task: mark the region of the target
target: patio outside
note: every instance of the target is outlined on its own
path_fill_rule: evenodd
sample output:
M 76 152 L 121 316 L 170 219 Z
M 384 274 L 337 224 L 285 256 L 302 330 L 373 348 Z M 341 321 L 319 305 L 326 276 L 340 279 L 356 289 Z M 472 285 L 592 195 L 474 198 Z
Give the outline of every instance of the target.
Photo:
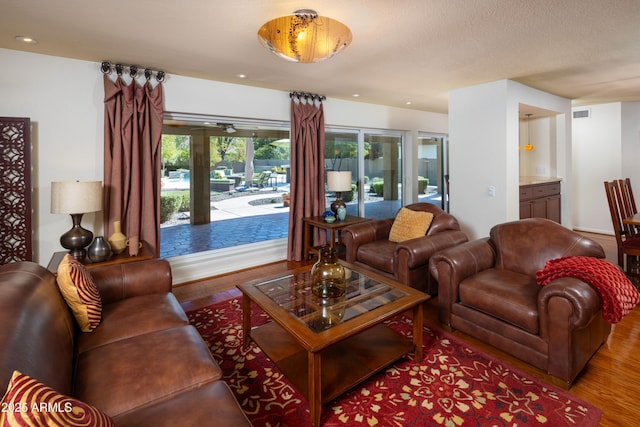
M 160 258 L 167 258 L 199 252 L 288 237 L 288 229 L 289 207 L 284 205 L 282 196 L 289 193 L 289 184 L 281 179 L 272 186 L 237 190 L 221 193 L 211 192 L 211 223 L 191 226 L 188 212 L 177 213 L 161 225 Z M 394 216 L 401 204 L 399 200 L 387 201 L 371 192 L 370 185 L 365 185 L 365 207 L 367 217 L 381 218 Z M 183 179 L 173 179 L 165 178 L 163 189 L 188 190 L 190 182 Z M 441 195 L 436 192 L 436 187 L 429 187 L 426 194 L 418 200 L 441 205 Z M 357 196 L 347 203 L 347 211 L 349 215 L 358 215 Z M 327 206 L 335 199 L 335 194 L 326 192 Z

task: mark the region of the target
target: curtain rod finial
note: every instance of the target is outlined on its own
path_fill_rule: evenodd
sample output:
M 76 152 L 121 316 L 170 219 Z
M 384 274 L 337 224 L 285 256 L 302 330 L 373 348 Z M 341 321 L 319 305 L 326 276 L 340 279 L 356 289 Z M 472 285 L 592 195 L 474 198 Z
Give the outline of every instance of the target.
M 103 61 L 101 64 L 101 70 L 103 74 L 109 74 L 111 70 L 111 64 L 107 61 Z

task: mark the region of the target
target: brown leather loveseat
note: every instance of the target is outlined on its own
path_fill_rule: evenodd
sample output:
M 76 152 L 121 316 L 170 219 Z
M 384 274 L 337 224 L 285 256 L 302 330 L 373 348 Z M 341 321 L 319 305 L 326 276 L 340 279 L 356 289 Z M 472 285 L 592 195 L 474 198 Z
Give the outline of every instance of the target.
M 476 240 L 445 250 L 433 256 L 430 263 L 432 273 L 439 283 L 438 309 L 440 322 L 452 329 L 456 329 L 494 346 L 550 374 L 552 382 L 567 389 L 607 338 L 611 327 L 603 318 L 601 296 L 592 286 L 574 277 L 563 277 L 552 281 L 544 287 L 537 283 L 536 272 L 544 268 L 548 260 L 570 256 L 606 257 L 602 247 L 596 242 L 549 220 L 543 219 L 526 219 L 493 226 L 489 237 Z
M 419 202 L 404 207 L 416 211 L 429 212 L 433 214 L 433 219 L 425 235 L 421 237 L 396 243 L 390 241 L 389 236 L 395 218 L 375 220 L 359 223 L 346 227 L 342 230 L 341 237 L 346 249 L 345 259 L 355 265 L 373 270 L 385 276 L 422 291 L 434 295 L 438 293 L 437 283 L 431 277 L 429 270 L 429 258 L 438 251 L 468 241 L 467 236 L 461 231 L 457 219 L 435 205 L 429 203 Z
M 31 262 L 18 262 L 0 266 L 0 387 L 3 394 L 15 369 L 60 392 L 97 408 L 112 418 L 116 426 L 241 426 L 250 424 L 226 383 L 221 380 L 221 371 L 196 329 L 192 326 L 171 291 L 171 270 L 166 260 L 150 260 L 93 269 L 91 273 L 102 299 L 102 322 L 93 332 L 81 332 L 58 288 L 55 276 L 43 267 Z

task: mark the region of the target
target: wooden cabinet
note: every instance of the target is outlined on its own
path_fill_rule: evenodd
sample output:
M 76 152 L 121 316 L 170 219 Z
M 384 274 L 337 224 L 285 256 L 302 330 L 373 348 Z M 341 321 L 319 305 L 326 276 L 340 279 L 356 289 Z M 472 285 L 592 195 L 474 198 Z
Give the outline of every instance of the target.
M 560 182 L 550 182 L 552 183 L 529 184 L 520 186 L 520 218 L 545 218 L 561 223 L 561 207 Z

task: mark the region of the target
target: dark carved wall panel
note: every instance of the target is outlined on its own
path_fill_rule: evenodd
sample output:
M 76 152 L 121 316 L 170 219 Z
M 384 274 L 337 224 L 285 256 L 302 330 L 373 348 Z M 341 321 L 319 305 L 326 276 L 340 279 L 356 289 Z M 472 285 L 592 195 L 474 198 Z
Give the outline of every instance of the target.
M 0 117 L 0 265 L 15 261 L 32 260 L 33 256 L 32 243 L 31 210 L 30 122 L 30 118 L 18 118 Z

